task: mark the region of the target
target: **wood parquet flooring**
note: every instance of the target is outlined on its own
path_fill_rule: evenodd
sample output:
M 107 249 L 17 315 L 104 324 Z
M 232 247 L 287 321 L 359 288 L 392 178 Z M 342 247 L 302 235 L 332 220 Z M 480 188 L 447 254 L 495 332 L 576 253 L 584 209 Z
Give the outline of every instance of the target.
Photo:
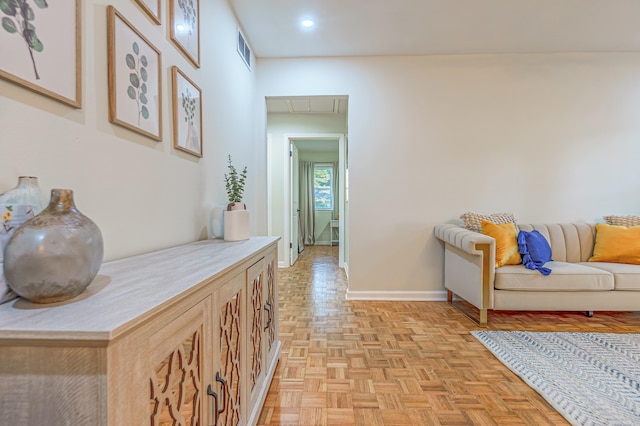
M 569 424 L 545 400 L 497 360 L 468 332 L 481 328 L 445 302 L 385 302 L 344 300 L 347 284 L 344 273 L 337 265 L 337 247 L 313 246 L 306 248 L 293 267 L 279 270 L 280 336 L 283 345 L 281 358 L 263 408 L 258 424 L 307 426 L 326 425 L 560 425 Z M 490 312 L 488 329 L 543 331 L 638 332 L 640 328 L 640 313 L 623 312 L 597 313 L 591 319 L 578 312 Z

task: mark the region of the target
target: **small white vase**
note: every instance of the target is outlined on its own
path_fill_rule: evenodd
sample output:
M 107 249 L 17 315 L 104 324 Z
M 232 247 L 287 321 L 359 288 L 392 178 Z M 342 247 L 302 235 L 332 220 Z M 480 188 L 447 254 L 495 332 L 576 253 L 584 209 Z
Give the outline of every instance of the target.
M 224 212 L 224 241 L 238 241 L 250 239 L 250 215 L 248 210 L 228 210 Z
M 30 205 L 33 207 L 35 215 L 39 214 L 48 204 L 48 201 L 45 195 L 40 189 L 37 177 L 25 176 L 20 176 L 16 187 L 4 193 L 0 194 L 0 203 L 9 204 L 17 204 Z
M 224 214 L 225 208 L 220 206 L 221 207 L 214 207 L 211 212 L 210 217 L 210 228 L 209 237 L 222 239 L 224 235 Z

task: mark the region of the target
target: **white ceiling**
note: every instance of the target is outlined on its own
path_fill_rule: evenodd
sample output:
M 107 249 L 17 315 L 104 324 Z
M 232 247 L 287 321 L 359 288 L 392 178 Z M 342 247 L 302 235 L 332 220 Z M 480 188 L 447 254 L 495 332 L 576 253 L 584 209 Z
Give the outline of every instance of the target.
M 348 98 L 345 96 L 310 96 L 305 97 L 269 97 L 266 100 L 268 113 L 318 114 L 346 114 L 348 105 Z
M 305 152 L 309 151 L 316 152 L 338 152 L 339 144 L 337 140 L 295 140 L 294 142 L 298 149 Z
M 566 52 L 640 51 L 640 0 L 229 0 L 245 34 L 257 58 L 291 57 L 393 55 L 474 54 Z M 302 30 L 300 23 L 303 18 L 312 18 L 317 23 L 312 30 Z

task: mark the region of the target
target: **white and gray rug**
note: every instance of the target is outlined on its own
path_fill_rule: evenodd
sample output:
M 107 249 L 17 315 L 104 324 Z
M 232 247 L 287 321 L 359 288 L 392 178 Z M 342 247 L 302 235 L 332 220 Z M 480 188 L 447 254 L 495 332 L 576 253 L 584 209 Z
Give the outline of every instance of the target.
M 547 400 L 551 405 L 573 425 L 598 425 L 635 426 L 640 425 L 640 334 L 540 332 L 473 331 L 473 335 L 483 344 L 504 364 Z

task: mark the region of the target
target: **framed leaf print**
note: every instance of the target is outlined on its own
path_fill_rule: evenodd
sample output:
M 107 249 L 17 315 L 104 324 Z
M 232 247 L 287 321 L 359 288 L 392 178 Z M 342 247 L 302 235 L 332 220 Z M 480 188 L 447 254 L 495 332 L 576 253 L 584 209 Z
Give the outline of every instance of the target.
M 161 19 L 160 9 L 161 5 L 160 4 L 161 0 L 135 0 L 137 4 L 141 7 L 150 18 L 153 22 L 159 25 L 161 22 L 160 17 Z
M 161 53 L 124 18 L 113 6 L 108 6 L 108 20 L 107 24 L 108 34 L 108 73 L 109 95 L 109 121 L 159 141 L 162 137 L 161 104 Z
M 202 144 L 202 90 L 177 67 L 173 65 L 172 69 L 173 89 L 173 147 L 199 157 L 203 157 Z
M 42 0 L 0 0 L 0 77 L 76 108 L 82 108 L 81 56 L 81 0 L 50 1 Z
M 182 53 L 198 68 L 200 67 L 199 18 L 199 0 L 169 0 L 170 10 L 169 24 L 170 30 L 170 38 Z

